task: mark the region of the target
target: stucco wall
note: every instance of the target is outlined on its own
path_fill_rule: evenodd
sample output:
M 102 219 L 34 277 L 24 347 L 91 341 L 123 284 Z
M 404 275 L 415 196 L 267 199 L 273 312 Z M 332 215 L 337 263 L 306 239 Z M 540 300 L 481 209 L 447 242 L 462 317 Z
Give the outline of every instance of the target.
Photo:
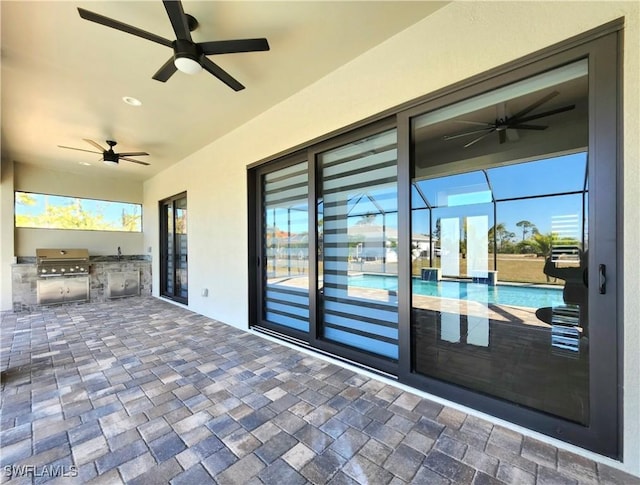
M 7 311 L 12 309 L 12 288 L 11 265 L 14 261 L 14 240 L 13 217 L 14 181 L 13 183 L 14 164 L 5 159 L 0 162 L 0 311 Z
M 158 231 L 157 200 L 186 190 L 188 194 L 189 220 L 189 305 L 192 310 L 242 328 L 247 327 L 247 220 L 246 165 L 387 109 L 559 42 L 620 17 L 626 17 L 624 67 L 624 246 L 624 330 L 625 346 L 624 363 L 625 469 L 640 475 L 640 307 L 637 269 L 640 265 L 638 245 L 640 238 L 640 148 L 638 143 L 639 123 L 640 23 L 638 2 L 454 2 L 344 66 L 244 125 L 145 183 L 144 190 L 144 246 L 153 248 L 154 292 L 158 289 Z M 209 288 L 209 297 L 200 297 L 202 288 Z

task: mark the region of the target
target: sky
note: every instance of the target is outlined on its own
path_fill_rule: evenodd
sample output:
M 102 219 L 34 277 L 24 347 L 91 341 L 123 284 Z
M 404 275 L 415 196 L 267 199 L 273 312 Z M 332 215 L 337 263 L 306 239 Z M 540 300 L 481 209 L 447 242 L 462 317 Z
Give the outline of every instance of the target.
M 522 240 L 522 230 L 515 225 L 520 221 L 526 220 L 534 224 L 541 233 L 557 232 L 560 227 L 566 227 L 567 220 L 580 221 L 582 214 L 582 198 L 581 194 L 559 195 L 521 200 L 501 201 L 507 199 L 581 191 L 585 181 L 586 153 L 579 153 L 537 161 L 495 168 L 486 170 L 487 177 L 482 171 L 478 171 L 446 177 L 419 181 L 417 184 L 428 199 L 430 205 L 439 207 L 434 209 L 433 220 L 439 217 L 450 217 L 486 214 L 493 219 L 493 209 L 491 201 L 491 191 L 487 182 L 488 176 L 493 194 L 497 201 L 497 223 L 504 223 L 508 231 L 516 233 L 516 240 Z M 412 221 L 414 233 L 428 233 L 428 211 L 416 211 Z M 412 201 L 413 208 L 426 207 L 414 190 Z M 579 239 L 579 228 L 575 228 L 578 232 L 575 237 Z
M 496 199 L 497 223 L 503 223 L 508 231 L 514 233 L 514 241 L 521 241 L 523 237 L 522 229 L 517 226 L 518 221 L 526 220 L 534 224 L 539 232 L 544 234 L 552 232 L 566 232 L 561 235 L 581 239 L 580 222 L 582 215 L 582 194 L 550 195 L 581 191 L 584 185 L 586 164 L 586 152 L 536 161 L 495 168 L 486 170 L 487 177 L 482 171 L 419 181 L 418 185 L 432 206 L 439 206 L 433 210 L 433 225 L 438 217 L 458 217 L 485 215 L 489 217 L 489 227 L 493 226 L 493 206 L 487 176 Z M 397 218 L 395 214 L 397 202 L 395 185 L 391 184 L 388 188 L 368 193 L 387 214 L 384 221 L 389 229 L 397 229 Z M 276 226 L 286 232 L 289 220 L 292 233 L 307 233 L 307 212 L 298 210 L 287 212 L 286 208 L 276 209 Z M 362 222 L 362 214 L 379 212 L 367 196 L 360 193 L 352 196 L 349 203 L 350 225 Z M 413 210 L 412 229 L 414 234 L 429 234 L 429 210 Z M 412 208 L 427 208 L 414 188 L 412 196 Z M 267 212 L 267 225 L 273 225 L 273 212 L 271 208 Z M 382 225 L 383 217 L 378 215 L 368 223 Z M 503 199 L 518 198 L 531 196 L 545 196 L 520 200 L 499 201 Z M 567 233 L 566 230 L 570 224 L 575 225 Z

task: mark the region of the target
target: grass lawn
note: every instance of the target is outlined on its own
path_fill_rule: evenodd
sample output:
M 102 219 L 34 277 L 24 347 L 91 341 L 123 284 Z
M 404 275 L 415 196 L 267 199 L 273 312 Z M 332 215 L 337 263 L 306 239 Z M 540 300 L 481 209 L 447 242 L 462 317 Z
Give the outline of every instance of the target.
M 547 279 L 547 276 L 543 272 L 545 258 L 531 255 L 498 254 L 497 261 L 498 281 L 508 282 L 555 284 L 562 286 L 565 283 L 561 280 L 554 281 L 554 278 Z M 413 275 L 419 275 L 421 267 L 430 267 L 428 259 L 420 259 L 413 262 Z M 460 257 L 460 269 L 461 275 L 467 275 L 467 259 Z M 440 258 L 435 258 L 433 267 L 440 267 Z M 493 267 L 493 254 L 489 254 L 489 267 Z

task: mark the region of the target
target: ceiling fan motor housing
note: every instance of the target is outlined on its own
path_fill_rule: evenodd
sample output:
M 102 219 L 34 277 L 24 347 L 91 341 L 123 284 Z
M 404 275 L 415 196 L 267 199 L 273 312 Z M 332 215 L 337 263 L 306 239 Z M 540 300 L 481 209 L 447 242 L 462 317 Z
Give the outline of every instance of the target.
M 199 47 L 193 42 L 189 41 L 185 39 L 177 39 L 173 42 L 174 56 L 174 60 L 185 58 L 191 59 L 199 64 L 201 59 L 202 53 Z
M 105 164 L 112 165 L 117 165 L 119 161 L 119 157 L 111 148 L 109 151 L 105 151 L 103 154 L 103 161 Z

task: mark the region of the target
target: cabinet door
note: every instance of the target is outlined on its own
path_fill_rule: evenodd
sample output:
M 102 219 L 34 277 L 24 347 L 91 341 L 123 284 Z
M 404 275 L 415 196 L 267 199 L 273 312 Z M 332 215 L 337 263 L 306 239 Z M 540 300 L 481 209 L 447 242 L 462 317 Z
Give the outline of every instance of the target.
M 116 298 L 139 295 L 139 273 L 136 271 L 130 271 L 128 272 L 116 272 L 108 273 L 107 278 L 107 291 L 106 298 Z
M 64 299 L 64 281 L 60 278 L 50 278 L 50 279 L 37 280 L 37 304 L 45 305 L 48 304 L 61 303 Z
M 139 278 L 139 272 L 125 272 L 124 275 L 124 296 L 135 296 L 140 294 L 139 287 L 140 289 Z
M 65 280 L 64 297 L 64 301 L 84 301 L 88 300 L 88 277 L 75 277 L 73 278 L 68 278 Z
M 107 274 L 107 291 L 106 298 L 116 298 L 124 296 L 124 273 L 120 272 L 111 272 Z

